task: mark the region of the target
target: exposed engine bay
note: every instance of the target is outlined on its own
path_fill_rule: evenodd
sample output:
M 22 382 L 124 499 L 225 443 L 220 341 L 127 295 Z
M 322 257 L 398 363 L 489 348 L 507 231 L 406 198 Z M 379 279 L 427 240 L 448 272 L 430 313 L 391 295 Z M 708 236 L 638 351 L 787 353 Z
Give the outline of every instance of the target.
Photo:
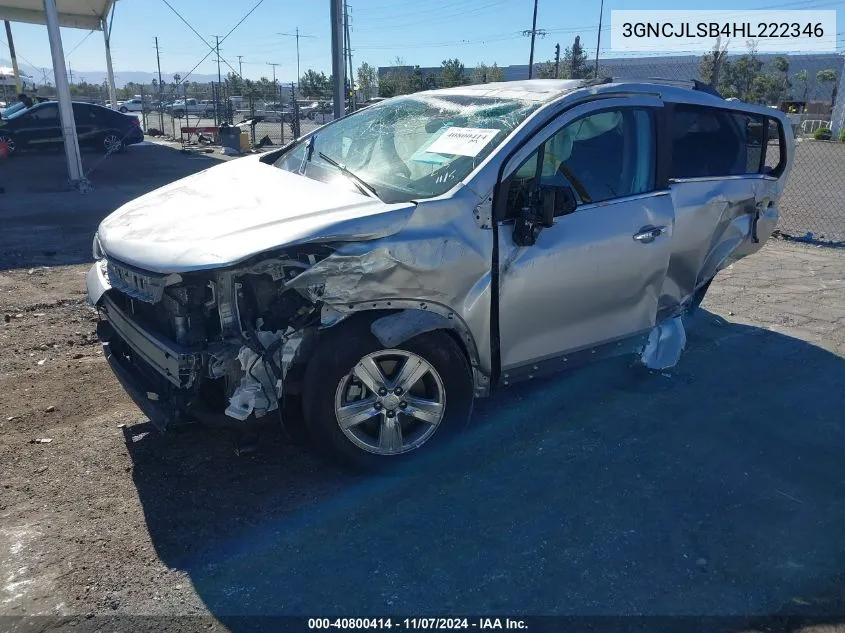
M 186 411 L 201 421 L 234 422 L 261 417 L 279 409 L 287 391 L 296 389 L 295 380 L 287 380 L 292 367 L 298 364 L 314 338 L 321 321 L 321 304 L 309 299 L 287 284 L 330 253 L 332 248 L 320 246 L 304 249 L 293 256 L 268 259 L 230 269 L 194 272 L 186 274 L 156 275 L 112 261 L 101 260 L 100 267 L 112 288 L 105 293 L 102 307 L 109 324 L 120 335 L 114 339 L 125 359 L 146 373 L 158 373 L 159 392 L 147 392 L 147 399 L 158 402 L 169 402 L 178 416 Z

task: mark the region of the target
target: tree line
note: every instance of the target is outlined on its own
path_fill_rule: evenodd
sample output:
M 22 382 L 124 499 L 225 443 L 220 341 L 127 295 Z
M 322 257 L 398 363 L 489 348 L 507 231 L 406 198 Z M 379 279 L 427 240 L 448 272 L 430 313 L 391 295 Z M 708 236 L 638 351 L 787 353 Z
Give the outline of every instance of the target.
M 814 81 L 823 86 L 830 86 L 831 102 L 835 102 L 839 78 L 835 69 L 822 69 L 811 78 L 807 70 L 791 72 L 789 57 L 777 55 L 768 66 L 760 59 L 754 42 L 749 42 L 747 54 L 729 58 L 726 49 L 719 46 L 701 57 L 698 70 L 699 80 L 716 88 L 724 98 L 734 97 L 747 102 L 776 105 L 788 99 L 806 101 Z M 444 59 L 439 68 L 433 69 L 408 64 L 400 57 L 396 57 L 389 68 L 379 76 L 378 69 L 365 62 L 358 67 L 352 84 L 347 77 L 347 95 L 353 91 L 365 100 L 375 96 L 390 97 L 429 89 L 503 81 L 505 71 L 495 63 L 480 62 L 468 69 L 458 57 Z M 534 63 L 533 78 L 581 79 L 610 75 L 607 71 L 589 60 L 578 36 L 565 48 L 559 59 Z M 166 97 L 180 97 L 184 95 L 206 98 L 211 96 L 211 84 L 185 81 L 177 74 L 160 86 L 155 78 L 149 86 L 131 82 L 116 91 L 119 99 L 127 99 L 139 94 L 149 95 L 155 101 L 160 93 Z M 265 101 L 288 101 L 289 93 L 283 91 L 281 84 L 264 77 L 257 80 L 245 79 L 231 71 L 225 78 L 224 94 Z M 331 101 L 333 77 L 309 68 L 298 80 L 297 94 L 299 98 Z M 89 84 L 82 80 L 70 86 L 73 96 L 107 96 L 105 85 Z

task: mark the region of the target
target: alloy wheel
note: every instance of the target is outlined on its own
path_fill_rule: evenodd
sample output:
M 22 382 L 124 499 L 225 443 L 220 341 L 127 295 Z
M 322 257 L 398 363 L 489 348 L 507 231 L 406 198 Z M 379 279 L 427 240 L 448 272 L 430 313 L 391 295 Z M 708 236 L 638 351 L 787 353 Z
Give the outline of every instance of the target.
M 335 415 L 340 429 L 351 442 L 363 450 L 380 455 L 396 455 L 419 448 L 433 436 L 443 419 L 446 405 L 446 396 L 443 381 L 433 366 L 421 356 L 405 350 L 389 349 L 365 355 L 339 383 L 335 395 Z
M 122 148 L 122 139 L 115 134 L 108 134 L 104 137 L 103 144 L 104 148 L 107 154 L 111 154 L 120 151 Z
M 0 154 L 11 155 L 15 150 L 15 143 L 14 139 L 9 136 L 4 134 L 0 134 L 0 148 L 5 148 L 5 152 L 0 149 Z

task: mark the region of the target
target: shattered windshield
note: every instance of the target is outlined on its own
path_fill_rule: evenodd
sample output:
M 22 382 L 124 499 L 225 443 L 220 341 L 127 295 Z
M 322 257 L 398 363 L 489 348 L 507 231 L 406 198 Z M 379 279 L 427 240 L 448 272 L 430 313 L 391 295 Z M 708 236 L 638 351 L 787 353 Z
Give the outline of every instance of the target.
M 315 179 L 355 188 L 349 173 L 359 183 L 364 182 L 385 202 L 404 202 L 442 195 L 466 176 L 485 158 L 527 117 L 539 107 L 538 103 L 521 100 L 423 93 L 394 99 L 372 106 L 320 129 L 287 152 L 275 162 L 276 167 Z

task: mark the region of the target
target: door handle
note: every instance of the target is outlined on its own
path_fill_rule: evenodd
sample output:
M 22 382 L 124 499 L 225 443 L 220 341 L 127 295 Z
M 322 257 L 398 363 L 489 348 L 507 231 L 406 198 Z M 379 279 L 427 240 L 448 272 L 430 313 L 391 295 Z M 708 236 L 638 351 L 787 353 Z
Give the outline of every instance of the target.
M 667 232 L 667 226 L 660 226 L 658 227 L 646 227 L 642 229 L 637 233 L 632 236 L 634 240 L 643 243 L 650 243 Z

